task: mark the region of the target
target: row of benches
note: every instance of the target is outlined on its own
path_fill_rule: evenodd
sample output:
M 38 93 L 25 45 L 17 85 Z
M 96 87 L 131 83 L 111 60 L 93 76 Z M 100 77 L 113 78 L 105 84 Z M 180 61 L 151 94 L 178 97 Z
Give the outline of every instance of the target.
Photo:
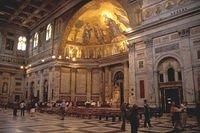
M 107 121 L 110 117 L 114 123 L 115 120 L 116 122 L 116 118 L 119 118 L 119 120 L 121 119 L 120 116 L 120 110 L 116 108 L 94 108 L 78 107 L 71 107 L 66 110 L 66 115 L 71 116 L 79 117 L 83 118 L 87 118 L 91 119 L 93 117 L 98 118 L 100 120 L 103 118 L 105 118 Z M 60 112 L 59 108 L 39 108 L 39 111 L 42 112 L 46 112 L 50 114 L 54 113 L 59 114 Z

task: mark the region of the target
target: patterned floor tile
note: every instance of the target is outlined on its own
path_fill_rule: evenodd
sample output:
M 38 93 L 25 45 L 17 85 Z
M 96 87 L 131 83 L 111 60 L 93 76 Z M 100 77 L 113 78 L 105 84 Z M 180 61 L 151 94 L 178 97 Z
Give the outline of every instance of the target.
M 25 117 L 21 117 L 13 118 L 12 116 L 12 112 L 13 111 L 9 110 L 5 112 L 0 112 L 0 133 L 54 133 L 120 133 L 120 129 L 121 123 L 120 121 L 113 122 L 104 120 L 99 120 L 94 118 L 90 119 L 85 119 L 73 117 L 68 117 L 67 116 L 65 120 L 60 120 L 59 116 L 53 114 L 51 115 L 43 113 L 37 113 L 35 117 L 30 117 L 27 113 Z M 175 133 L 178 131 L 173 131 L 172 126 L 170 121 L 170 117 L 164 116 L 160 118 L 152 118 L 151 121 L 153 127 L 149 128 L 144 128 L 143 125 L 143 120 L 139 121 L 141 122 L 139 130 L 139 133 Z M 188 122 L 187 126 L 185 130 L 180 132 L 187 133 L 199 133 L 200 131 L 200 127 L 198 127 L 196 122 L 194 118 L 188 118 Z M 126 129 L 125 133 L 130 133 L 130 125 L 127 121 L 126 125 Z

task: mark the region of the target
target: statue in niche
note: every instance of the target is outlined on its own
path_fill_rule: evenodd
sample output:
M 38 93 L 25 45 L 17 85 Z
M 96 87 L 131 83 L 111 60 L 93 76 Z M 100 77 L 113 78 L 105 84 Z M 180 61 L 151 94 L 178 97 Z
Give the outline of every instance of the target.
M 2 93 L 8 93 L 8 83 L 7 82 L 3 82 L 2 89 Z
M 104 18 L 105 16 L 105 22 L 108 27 L 109 31 L 110 38 L 111 40 L 117 36 L 121 33 L 120 30 L 118 23 L 117 25 L 115 21 L 105 15 Z
M 98 24 L 95 24 L 94 27 L 94 33 L 96 37 L 99 44 L 104 44 L 105 40 L 104 42 L 104 38 L 103 31 Z
M 83 43 L 85 44 L 89 43 L 91 36 L 92 29 L 90 25 L 88 24 L 90 23 L 86 23 L 84 27 L 83 35 L 82 40 L 83 38 Z

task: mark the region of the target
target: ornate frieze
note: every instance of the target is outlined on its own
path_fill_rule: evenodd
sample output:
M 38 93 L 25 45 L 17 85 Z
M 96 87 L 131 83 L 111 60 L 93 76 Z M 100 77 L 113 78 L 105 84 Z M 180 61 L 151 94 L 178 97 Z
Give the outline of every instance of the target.
M 25 64 L 25 59 L 13 57 L 4 55 L 0 55 L 0 62 L 4 62 L 8 63 L 21 65 Z
M 177 41 L 180 37 L 179 33 L 177 32 L 169 34 L 163 36 L 157 37 L 153 39 L 153 44 L 156 45 L 161 45 L 173 42 L 173 41 Z
M 179 44 L 177 43 L 175 44 L 173 44 L 169 45 L 156 48 L 155 51 L 156 54 L 159 53 L 170 51 L 179 49 Z
M 177 6 L 179 6 L 183 5 L 187 3 L 191 3 L 193 1 L 191 0 L 164 0 L 156 4 L 151 5 L 146 8 L 143 9 L 143 19 L 145 20 L 147 19 L 158 15 L 169 10 L 177 8 Z M 187 8 L 182 8 L 180 9 L 179 9 L 172 13 L 171 15 L 174 15 L 178 13 L 181 13 L 187 10 Z
M 200 34 L 200 26 L 196 26 L 198 27 L 194 27 L 190 29 L 190 34 L 192 35 L 196 35 Z

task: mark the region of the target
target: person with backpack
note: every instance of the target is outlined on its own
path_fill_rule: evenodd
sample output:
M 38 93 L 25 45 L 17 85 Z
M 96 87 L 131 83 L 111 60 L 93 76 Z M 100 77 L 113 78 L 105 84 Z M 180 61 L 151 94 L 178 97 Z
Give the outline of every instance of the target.
M 65 100 L 64 99 L 60 105 L 61 116 L 61 120 L 64 120 L 65 116 L 65 112 L 66 106 Z
M 21 116 L 24 116 L 25 114 L 25 109 L 26 105 L 24 101 L 23 100 L 20 104 Z

